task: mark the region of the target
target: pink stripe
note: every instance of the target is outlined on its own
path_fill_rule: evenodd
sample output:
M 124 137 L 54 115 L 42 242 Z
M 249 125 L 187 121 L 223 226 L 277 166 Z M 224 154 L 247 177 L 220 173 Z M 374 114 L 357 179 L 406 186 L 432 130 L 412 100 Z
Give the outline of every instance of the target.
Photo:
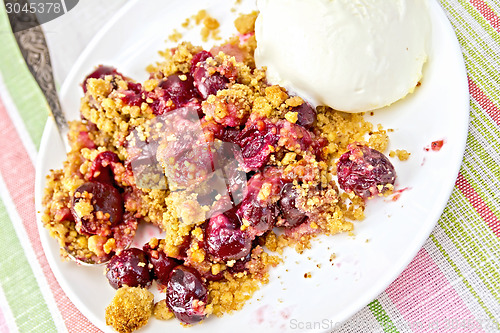
M 3 312 L 1 308 L 0 309 L 0 333 L 9 333 L 9 329 L 5 318 Z
M 492 9 L 482 0 L 470 0 L 470 2 L 481 14 L 490 24 L 496 31 L 500 32 L 500 19 Z
M 500 108 L 492 102 L 470 77 L 468 77 L 469 90 L 471 95 L 477 102 L 486 112 L 492 119 L 496 124 L 500 126 Z
M 91 324 L 77 309 L 66 296 L 56 280 L 45 257 L 41 243 L 38 234 L 37 224 L 34 206 L 34 194 L 35 172 L 33 165 L 13 124 L 4 107 L 0 99 L 0 137 L 2 137 L 2 143 L 0 147 L 0 171 L 5 181 L 7 188 L 19 214 L 22 220 L 23 224 L 43 272 L 44 273 L 57 305 L 68 328 L 69 332 L 102 332 Z
M 471 185 L 464 176 L 460 173 L 456 181 L 456 185 L 459 189 L 490 228 L 496 236 L 500 238 L 500 221 L 496 215 L 492 211 L 480 197 Z
M 455 290 L 429 255 L 425 249 L 421 249 L 416 257 L 396 280 L 387 288 L 385 292 L 401 314 L 409 328 L 414 332 L 446 331 L 445 329 L 446 325 L 457 324 L 456 330 L 447 330 L 454 332 L 470 332 L 478 330 L 470 330 L 471 326 L 467 327 L 460 326 L 459 323 L 464 322 L 468 322 L 475 323 L 475 319 Z

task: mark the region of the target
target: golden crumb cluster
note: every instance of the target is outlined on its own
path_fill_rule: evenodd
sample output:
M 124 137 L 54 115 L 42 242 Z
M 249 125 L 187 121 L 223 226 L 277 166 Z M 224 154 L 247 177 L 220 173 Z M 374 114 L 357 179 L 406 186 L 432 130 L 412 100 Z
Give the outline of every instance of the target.
M 116 293 L 111 303 L 106 309 L 106 324 L 112 326 L 118 333 L 129 333 L 134 331 L 147 324 L 153 312 L 154 306 L 154 295 L 148 291 L 142 288 L 122 287 Z
M 200 33 L 203 41 L 206 42 L 210 39 L 215 40 L 221 40 L 220 33 L 220 24 L 218 20 L 210 15 L 206 10 L 202 9 L 196 14 L 186 19 L 181 25 L 182 29 L 191 29 L 195 26 L 201 26 Z M 174 29 L 173 33 L 167 37 L 172 42 L 179 42 L 182 38 L 183 34 L 176 29 Z

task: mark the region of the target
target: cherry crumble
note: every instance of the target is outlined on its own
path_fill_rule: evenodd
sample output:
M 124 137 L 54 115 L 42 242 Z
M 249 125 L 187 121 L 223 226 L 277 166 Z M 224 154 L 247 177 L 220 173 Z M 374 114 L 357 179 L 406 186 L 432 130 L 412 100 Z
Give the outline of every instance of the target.
M 292 246 L 300 252 L 310 246 L 310 240 L 317 235 L 352 231 L 354 221 L 363 219 L 366 200 L 375 196 L 391 194 L 397 173 L 383 152 L 387 146 L 388 136 L 382 128 L 376 129 L 359 114 L 346 114 L 321 106 L 315 109 L 299 97 L 278 86 L 267 83 L 264 69 L 256 68 L 253 59 L 255 40 L 250 30 L 243 42 L 238 36 L 209 51 L 185 42 L 163 53 L 164 61 L 148 67 L 150 78 L 142 83 L 137 83 L 112 67 L 100 65 L 82 83 L 81 119 L 71 122 L 69 138 L 72 148 L 62 169 L 52 171 L 49 177 L 43 202 L 46 209 L 43 218 L 44 225 L 59 242 L 63 258 L 70 254 L 80 261 L 106 264 L 105 273 L 111 287 L 119 291 L 106 310 L 106 322 L 120 332 L 130 332 L 146 324 L 151 314 L 160 319 L 176 318 L 185 325 L 197 324 L 211 314 L 217 316 L 240 309 L 260 285 L 268 281 L 268 269 L 280 263 L 283 247 Z M 153 238 L 141 248 L 128 248 L 140 223 L 152 223 L 162 230 L 163 239 Z M 163 298 L 155 301 L 148 289 L 157 286 L 163 291 Z M 220 179 L 225 181 L 221 191 L 213 193 Z M 218 170 L 225 170 L 222 179 L 215 176 Z

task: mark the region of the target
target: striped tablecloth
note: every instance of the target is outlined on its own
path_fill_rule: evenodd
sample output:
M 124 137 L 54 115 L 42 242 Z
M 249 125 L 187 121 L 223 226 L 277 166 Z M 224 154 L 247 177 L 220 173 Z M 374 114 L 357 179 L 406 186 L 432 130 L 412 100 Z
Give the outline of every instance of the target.
M 471 123 L 463 163 L 450 199 L 436 227 L 418 254 L 400 276 L 380 295 L 336 331 L 341 332 L 500 332 L 500 65 L 500 0 L 439 0 L 455 30 L 462 48 L 468 72 Z M 51 271 L 39 241 L 34 204 L 35 161 L 48 112 L 40 92 L 25 66 L 10 29 L 5 11 L 2 5 L 0 11 L 0 332 L 100 332 L 76 308 L 65 295 Z M 124 0 L 103 1 L 85 0 L 67 14 L 43 26 L 52 52 L 56 81 L 61 82 L 74 61 L 91 37 L 114 11 L 123 4 Z

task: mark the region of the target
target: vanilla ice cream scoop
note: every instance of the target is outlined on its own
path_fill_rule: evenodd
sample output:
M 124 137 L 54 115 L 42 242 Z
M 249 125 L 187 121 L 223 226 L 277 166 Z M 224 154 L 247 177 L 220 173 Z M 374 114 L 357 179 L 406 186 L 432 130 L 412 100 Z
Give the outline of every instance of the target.
M 422 77 L 423 66 L 427 59 L 431 29 L 430 18 L 427 0 L 257 0 L 257 5 L 260 13 L 257 19 L 255 32 L 257 41 L 255 56 L 257 66 L 266 66 L 269 81 L 274 84 L 279 84 L 309 100 L 312 104 L 329 106 L 334 109 L 347 112 L 363 112 L 383 107 L 393 103 L 412 92 Z

